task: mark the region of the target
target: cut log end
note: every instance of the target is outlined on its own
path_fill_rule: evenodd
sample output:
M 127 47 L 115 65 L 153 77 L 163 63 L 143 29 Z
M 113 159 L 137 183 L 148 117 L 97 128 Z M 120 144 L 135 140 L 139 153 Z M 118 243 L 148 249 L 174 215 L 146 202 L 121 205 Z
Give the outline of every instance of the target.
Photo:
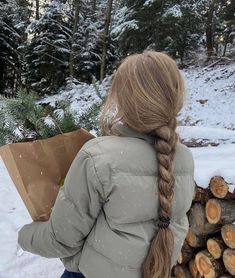
M 218 224 L 221 218 L 221 208 L 219 203 L 218 203 L 216 199 L 211 199 L 207 202 L 206 207 L 206 215 L 208 222 L 212 224 Z
M 210 187 L 210 189 L 213 195 L 218 198 L 224 198 L 227 194 L 229 189 L 228 185 L 222 177 L 216 176 L 212 178 L 209 185 Z
M 205 236 L 198 236 L 193 232 L 191 228 L 189 228 L 186 238 L 186 240 L 190 246 L 194 248 L 201 247 L 205 246 L 206 244 L 206 240 Z
M 209 223 L 214 224 L 231 224 L 234 220 L 235 222 L 235 204 L 234 200 L 224 200 L 214 199 L 210 199 L 206 204 L 206 216 Z
M 219 276 L 225 272 L 222 262 L 219 260 L 215 260 L 209 252 L 205 250 L 198 253 L 195 258 L 197 268 L 200 274 L 201 275 L 206 278 L 215 278 Z
M 189 265 L 189 270 L 190 272 L 193 277 L 193 278 L 197 278 L 201 276 L 200 275 L 195 262 L 195 259 L 191 259 L 193 260 L 190 260 Z
M 225 266 L 227 270 L 231 275 L 235 275 L 235 249 L 231 249 L 229 248 L 225 250 L 223 254 L 223 261 Z
M 174 267 L 174 274 L 176 278 L 186 278 L 184 271 L 182 266 L 178 265 Z
M 227 246 L 233 249 L 235 249 L 235 224 L 226 224 L 228 225 L 224 225 L 221 230 L 221 234 L 224 241 Z
M 216 259 L 217 259 L 221 258 L 224 250 L 225 250 L 226 246 L 221 238 L 211 238 L 207 240 L 207 248 L 210 254 Z

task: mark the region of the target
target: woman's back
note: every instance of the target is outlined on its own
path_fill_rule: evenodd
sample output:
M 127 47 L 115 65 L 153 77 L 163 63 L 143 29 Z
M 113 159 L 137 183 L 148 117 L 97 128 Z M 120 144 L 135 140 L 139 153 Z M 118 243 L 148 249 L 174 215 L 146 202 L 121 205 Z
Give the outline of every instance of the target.
M 95 224 L 85 242 L 78 267 L 85 277 L 93 278 L 102 277 L 108 277 L 117 278 L 121 277 L 130 278 L 142 278 L 141 268 L 143 261 L 147 254 L 151 240 L 156 232 L 158 220 L 159 197 L 156 188 L 156 180 L 158 164 L 153 146 L 154 139 L 150 136 L 135 132 L 127 127 L 123 126 L 123 133 L 120 137 L 116 136 L 106 136 L 94 139 L 88 142 L 83 148 L 92 158 L 98 179 L 103 188 L 106 199 Z M 193 168 L 194 168 L 192 156 L 190 150 L 182 144 L 178 144 L 176 150 L 176 155 L 173 170 L 176 179 L 174 200 L 173 205 L 173 214 L 171 220 L 171 228 L 174 234 L 175 242 L 172 260 L 172 264 L 175 263 L 188 230 L 188 224 L 186 213 L 189 209 L 192 201 L 194 191 Z

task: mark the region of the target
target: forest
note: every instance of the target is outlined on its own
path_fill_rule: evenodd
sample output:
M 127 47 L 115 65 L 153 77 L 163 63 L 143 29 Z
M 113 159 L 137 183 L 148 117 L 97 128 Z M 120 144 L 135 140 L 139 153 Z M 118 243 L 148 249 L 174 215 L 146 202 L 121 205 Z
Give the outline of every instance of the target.
M 115 70 L 122 59 L 128 55 L 148 49 L 159 51 L 164 51 L 176 59 L 180 67 L 184 68 L 191 64 L 198 64 L 199 53 L 203 54 L 203 61 L 206 62 L 217 57 L 229 57 L 229 50 L 235 38 L 235 0 L 99 0 L 1 0 L 0 9 L 0 94 L 9 97 L 15 96 L 19 90 L 23 90 L 36 92 L 39 96 L 52 95 L 57 93 L 59 89 L 72 82 L 76 84 L 80 82 L 91 84 L 97 81 L 101 82 Z

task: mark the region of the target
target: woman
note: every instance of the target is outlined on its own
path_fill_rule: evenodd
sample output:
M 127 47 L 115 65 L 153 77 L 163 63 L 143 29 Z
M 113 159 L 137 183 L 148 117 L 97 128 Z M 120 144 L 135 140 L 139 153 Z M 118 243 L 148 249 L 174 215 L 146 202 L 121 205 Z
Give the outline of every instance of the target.
M 104 135 L 109 135 L 93 139 L 86 143 L 75 158 L 67 175 L 64 186 L 60 191 L 48 222 L 37 222 L 24 226 L 19 233 L 19 243 L 24 250 L 50 258 L 60 258 L 66 269 L 62 277 L 111 278 L 168 278 L 171 274 L 171 268 L 175 264 L 188 230 L 188 222 L 186 213 L 190 208 L 195 188 L 194 177 L 194 164 L 191 152 L 188 148 L 180 143 L 176 130 L 177 122 L 176 117 L 182 107 L 184 95 L 184 84 L 180 73 L 175 63 L 171 58 L 164 54 L 151 51 L 129 56 L 125 59 L 116 72 L 101 117 L 101 125 Z

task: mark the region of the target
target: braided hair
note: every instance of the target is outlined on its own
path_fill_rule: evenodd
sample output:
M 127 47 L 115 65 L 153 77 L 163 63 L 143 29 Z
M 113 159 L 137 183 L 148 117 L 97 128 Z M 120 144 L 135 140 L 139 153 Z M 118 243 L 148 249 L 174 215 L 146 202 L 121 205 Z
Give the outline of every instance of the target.
M 174 237 L 170 227 L 170 221 L 172 214 L 172 207 L 174 192 L 175 179 L 172 170 L 176 147 L 179 137 L 176 132 L 177 122 L 176 118 L 183 105 L 184 91 L 184 82 L 175 61 L 165 54 L 153 51 L 147 51 L 141 54 L 134 54 L 127 57 L 121 64 L 116 72 L 105 104 L 101 116 L 101 128 L 103 135 L 111 134 L 110 127 L 121 118 L 123 122 L 136 131 L 148 134 L 153 134 L 155 138 L 154 150 L 155 150 L 158 163 L 158 173 L 156 185 L 158 189 L 156 192 L 159 196 L 159 216 L 158 227 L 149 247 L 148 253 L 143 263 L 143 278 L 169 278 L 171 275 L 171 260 L 174 241 Z

